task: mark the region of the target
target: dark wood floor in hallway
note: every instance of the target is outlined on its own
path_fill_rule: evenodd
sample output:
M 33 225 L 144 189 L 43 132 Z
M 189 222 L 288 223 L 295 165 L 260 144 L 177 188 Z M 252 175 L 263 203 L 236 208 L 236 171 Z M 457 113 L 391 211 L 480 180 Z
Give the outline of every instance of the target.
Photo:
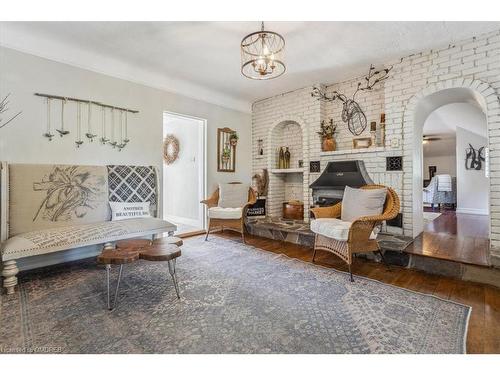
M 414 254 L 478 265 L 485 266 L 489 265 L 488 253 L 489 245 L 489 216 L 483 215 L 461 214 L 451 210 L 441 210 L 441 215 L 432 221 L 424 224 L 424 230 L 406 250 L 408 252 Z
M 444 277 L 427 274 L 420 271 L 394 266 L 386 266 L 382 264 L 357 258 L 353 265 L 353 273 L 397 286 L 451 300 L 471 306 L 472 310 L 467 339 L 467 353 L 500 353 L 500 289 L 490 286 Z M 312 249 L 300 245 L 247 235 L 247 243 L 263 250 L 282 254 L 308 262 L 312 259 Z M 332 254 L 324 252 L 318 252 L 315 263 L 343 271 L 347 270 L 346 264 Z M 240 234 L 229 231 L 215 234 L 216 235 L 241 241 Z

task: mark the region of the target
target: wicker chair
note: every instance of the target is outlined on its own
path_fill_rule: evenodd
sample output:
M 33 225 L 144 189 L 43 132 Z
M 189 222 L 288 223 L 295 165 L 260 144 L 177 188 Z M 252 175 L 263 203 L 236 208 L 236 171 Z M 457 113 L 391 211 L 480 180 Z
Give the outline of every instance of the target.
M 208 226 L 206 235 L 205 240 L 207 240 L 210 232 L 213 228 L 219 228 L 222 230 L 227 229 L 234 230 L 240 233 L 245 244 L 245 229 L 244 220 L 248 206 L 255 203 L 257 199 L 254 189 L 250 186 L 248 193 L 248 200 L 246 204 L 241 208 L 241 214 L 237 215 L 239 217 L 223 218 L 212 217 L 209 210 Z M 200 202 L 207 205 L 208 209 L 218 207 L 219 199 L 219 188 L 218 187 L 214 193 L 211 196 L 205 200 Z M 240 182 L 232 182 L 229 184 L 240 184 Z
M 381 215 L 369 216 L 360 217 L 353 222 L 349 229 L 347 242 L 338 240 L 318 234 L 315 235 L 314 251 L 312 261 L 314 261 L 317 250 L 322 250 L 330 252 L 338 256 L 348 264 L 350 276 L 350 280 L 354 281 L 351 270 L 353 254 L 359 253 L 378 252 L 384 261 L 383 255 L 375 238 L 370 238 L 375 227 L 383 221 L 395 218 L 399 212 L 400 208 L 400 201 L 398 196 L 392 188 L 387 187 L 380 185 L 365 185 L 361 189 L 374 189 L 387 188 L 387 195 L 383 211 Z M 333 206 L 312 208 L 311 212 L 315 219 L 324 218 L 339 218 L 341 214 L 342 205 L 341 202 Z

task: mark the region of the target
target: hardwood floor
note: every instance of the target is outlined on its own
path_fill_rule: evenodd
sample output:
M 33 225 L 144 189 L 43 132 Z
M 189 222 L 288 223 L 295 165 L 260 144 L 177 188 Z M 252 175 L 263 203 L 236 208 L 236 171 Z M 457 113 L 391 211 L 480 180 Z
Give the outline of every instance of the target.
M 424 232 L 418 236 L 415 240 L 405 251 L 409 253 L 462 262 L 465 263 L 485 266 L 489 265 L 488 253 L 489 245 L 489 216 L 483 215 L 461 214 L 451 210 L 442 210 L 440 216 L 431 222 L 424 225 Z
M 467 339 L 467 353 L 500 353 L 500 289 L 491 286 L 428 274 L 420 271 L 393 266 L 386 267 L 382 264 L 361 259 L 355 259 L 352 269 L 355 275 L 360 275 L 390 284 L 416 291 L 433 295 L 472 306 L 472 310 Z M 312 255 L 312 249 L 286 242 L 282 242 L 265 238 L 246 235 L 247 244 L 268 251 L 282 254 L 305 261 L 310 262 Z M 340 259 L 331 254 L 319 251 L 317 254 L 315 263 L 328 267 L 346 271 L 347 267 Z M 222 233 L 214 233 L 214 235 L 237 240 L 241 240 L 240 234 L 229 231 Z

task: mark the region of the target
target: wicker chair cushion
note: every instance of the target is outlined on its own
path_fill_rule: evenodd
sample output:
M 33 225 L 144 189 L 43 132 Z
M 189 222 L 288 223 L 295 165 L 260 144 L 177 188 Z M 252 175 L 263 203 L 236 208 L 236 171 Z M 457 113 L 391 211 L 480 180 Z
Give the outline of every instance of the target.
M 340 241 L 347 241 L 349 234 L 349 230 L 352 224 L 352 222 L 342 220 L 333 218 L 319 218 L 321 219 L 312 220 L 310 226 L 311 231 L 317 234 L 323 235 L 323 236 Z M 378 235 L 374 232 L 372 232 L 369 239 L 375 239 Z
M 346 186 L 342 202 L 342 206 L 341 219 L 344 221 L 354 221 L 359 218 L 365 216 L 379 215 L 382 214 L 387 194 L 387 188 L 375 189 L 357 189 Z
M 225 208 L 237 208 L 242 207 L 246 204 L 248 200 L 249 188 L 249 184 L 236 183 L 231 184 L 219 184 L 219 199 L 218 206 Z
M 242 216 L 242 208 L 230 208 L 216 207 L 213 207 L 209 208 L 208 213 L 209 218 L 218 219 L 240 219 Z

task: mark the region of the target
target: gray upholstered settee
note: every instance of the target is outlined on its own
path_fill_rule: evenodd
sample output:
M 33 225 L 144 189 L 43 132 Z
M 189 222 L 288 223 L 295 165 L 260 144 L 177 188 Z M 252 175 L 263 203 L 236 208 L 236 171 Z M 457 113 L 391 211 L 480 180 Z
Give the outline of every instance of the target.
M 17 284 L 17 275 L 19 271 L 16 260 L 90 245 L 102 245 L 112 247 L 114 241 L 136 237 L 152 236 L 166 232 L 170 235 L 176 230 L 176 226 L 159 218 L 158 174 L 154 167 L 120 165 L 100 166 L 28 164 L 8 164 L 4 162 L 1 164 L 0 217 L 0 248 L 3 267 L 4 286 L 9 294 L 14 293 L 14 288 Z M 111 221 L 110 201 L 125 202 L 150 202 L 150 217 Z
M 428 186 L 423 189 L 423 204 L 431 204 L 432 209 L 436 203 L 440 207 L 441 204 L 450 204 L 456 207 L 457 201 L 457 188 L 456 177 L 452 177 L 452 182 L 451 191 L 438 191 L 438 177 L 434 176 L 431 180 Z

